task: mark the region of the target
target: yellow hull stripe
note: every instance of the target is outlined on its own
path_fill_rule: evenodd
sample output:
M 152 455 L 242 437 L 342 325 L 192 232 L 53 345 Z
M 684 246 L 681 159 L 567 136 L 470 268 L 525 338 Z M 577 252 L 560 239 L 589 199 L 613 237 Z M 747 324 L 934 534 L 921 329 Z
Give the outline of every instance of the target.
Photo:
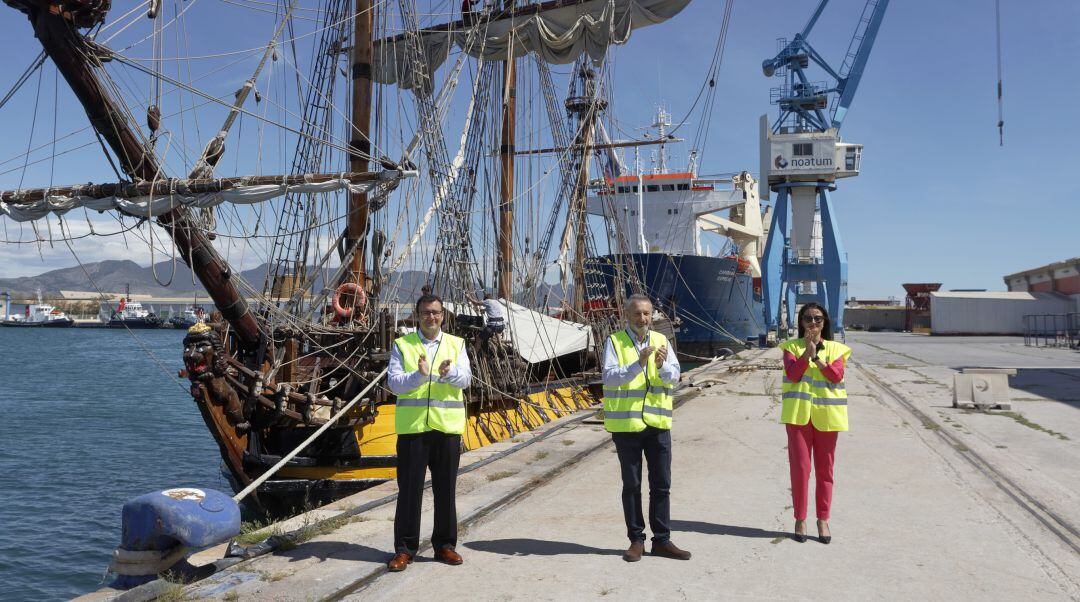
M 541 391 L 530 395 L 519 401 L 517 410 L 507 409 L 501 412 L 496 409 L 479 413 L 468 417 L 463 437 L 466 450 L 478 449 L 510 438 L 516 434 L 534 429 L 542 425 L 597 403 L 587 390 L 564 388 Z M 363 428 L 357 427 L 355 434 L 362 456 L 396 456 L 395 405 L 379 406 L 375 422 Z M 285 478 L 323 479 L 338 480 L 391 479 L 396 478 L 396 468 L 345 468 L 329 467 L 285 467 L 277 474 Z

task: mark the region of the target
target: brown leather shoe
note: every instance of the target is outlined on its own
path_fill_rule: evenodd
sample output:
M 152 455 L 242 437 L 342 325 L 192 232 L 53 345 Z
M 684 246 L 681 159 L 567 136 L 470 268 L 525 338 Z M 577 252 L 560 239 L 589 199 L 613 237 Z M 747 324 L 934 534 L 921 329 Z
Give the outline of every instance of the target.
M 623 559 L 628 562 L 635 562 L 640 561 L 644 551 L 644 542 L 634 540 L 624 554 Z
M 409 564 L 413 563 L 413 556 L 406 553 L 397 553 L 387 564 L 389 571 L 394 572 L 400 572 L 405 570 Z
M 679 548 L 669 540 L 660 544 L 654 543 L 652 547 L 651 554 L 655 556 L 659 556 L 681 560 L 689 560 L 691 557 L 691 553 Z
M 452 547 L 446 547 L 435 551 L 435 559 L 449 565 L 460 565 L 463 563 L 463 559 Z

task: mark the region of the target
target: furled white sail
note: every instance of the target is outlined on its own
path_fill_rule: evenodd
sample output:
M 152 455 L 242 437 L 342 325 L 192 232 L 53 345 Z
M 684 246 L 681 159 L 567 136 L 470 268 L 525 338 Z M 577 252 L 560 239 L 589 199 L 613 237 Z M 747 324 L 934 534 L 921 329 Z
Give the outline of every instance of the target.
M 380 179 L 354 183 L 346 179 L 334 179 L 322 182 L 311 182 L 288 185 L 263 185 L 239 186 L 218 192 L 187 196 L 173 194 L 133 197 L 129 198 L 113 197 L 98 198 L 81 196 L 49 195 L 35 202 L 14 204 L 0 201 L 0 214 L 20 222 L 32 221 L 53 213 L 60 215 L 81 207 L 101 212 L 114 210 L 137 217 L 149 217 L 160 216 L 182 205 L 198 208 L 211 208 L 226 202 L 237 204 L 251 204 L 263 202 L 290 193 L 328 193 L 346 189 L 351 193 L 374 193 L 379 186 L 387 187 L 387 192 L 401 177 L 414 177 L 417 172 L 387 170 L 380 173 Z
M 634 29 L 664 22 L 678 14 L 691 0 L 590 0 L 576 4 L 547 9 L 533 14 L 495 20 L 483 24 L 479 15 L 473 17 L 477 27 L 486 27 L 484 39 L 467 46 L 468 30 L 421 31 L 420 36 L 426 74 L 431 74 L 446 60 L 453 44 L 475 57 L 482 57 L 488 60 L 504 60 L 511 51 L 515 58 L 534 52 L 544 61 L 555 64 L 569 64 L 585 51 L 596 64 L 601 60 L 611 44 L 625 44 Z M 415 71 L 410 64 L 404 36 L 382 42 L 376 42 L 374 50 L 374 81 L 385 84 L 395 84 L 406 89 L 415 87 Z

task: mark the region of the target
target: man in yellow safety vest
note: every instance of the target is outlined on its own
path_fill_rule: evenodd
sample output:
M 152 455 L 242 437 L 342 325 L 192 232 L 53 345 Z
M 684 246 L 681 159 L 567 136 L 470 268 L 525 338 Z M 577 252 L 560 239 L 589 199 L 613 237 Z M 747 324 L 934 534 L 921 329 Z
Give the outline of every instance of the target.
M 648 466 L 649 498 L 649 522 L 653 535 L 652 555 L 686 560 L 691 557 L 690 552 L 678 548 L 670 539 L 670 513 L 672 392 L 680 377 L 680 365 L 665 336 L 651 330 L 653 307 L 650 299 L 643 295 L 632 295 L 624 306 L 627 328 L 612 334 L 605 343 L 603 370 L 605 428 L 612 434 L 620 464 L 622 481 L 622 504 L 630 545 L 623 557 L 628 562 L 639 561 L 644 551 L 645 527 L 642 510 L 641 479 L 643 455 Z
M 397 434 L 397 480 L 399 488 L 394 525 L 395 556 L 388 563 L 389 571 L 404 571 L 418 552 L 422 503 L 426 468 L 430 466 L 434 509 L 434 524 L 431 540 L 436 560 L 458 566 L 463 560 L 457 552 L 456 482 L 461 446 L 466 420 L 464 392 L 471 382 L 471 367 L 462 338 L 443 333 L 441 327 L 444 318 L 442 300 L 436 296 L 426 293 L 416 302 L 415 315 L 419 319 L 420 330 L 394 340 L 388 367 L 388 387 L 397 397 L 395 412 L 395 430 Z

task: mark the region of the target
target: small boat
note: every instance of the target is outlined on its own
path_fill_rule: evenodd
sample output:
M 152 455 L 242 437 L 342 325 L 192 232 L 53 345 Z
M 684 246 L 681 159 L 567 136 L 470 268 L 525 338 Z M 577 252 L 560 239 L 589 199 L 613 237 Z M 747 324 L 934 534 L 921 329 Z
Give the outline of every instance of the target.
M 62 311 L 43 302 L 39 291 L 37 304 L 28 305 L 23 316 L 13 315 L 6 315 L 0 326 L 15 327 L 33 327 L 64 328 L 74 326 L 74 320 L 70 318 Z M 10 308 L 10 302 L 5 306 Z
M 145 309 L 139 301 L 131 300 L 128 296 L 121 299 L 117 310 L 112 312 L 105 326 L 112 328 L 147 329 L 160 328 L 163 322 L 156 314 Z
M 207 314 L 202 306 L 191 306 L 185 310 L 182 314 L 171 316 L 167 322 L 175 328 L 182 328 L 186 329 L 197 324 L 206 322 Z

